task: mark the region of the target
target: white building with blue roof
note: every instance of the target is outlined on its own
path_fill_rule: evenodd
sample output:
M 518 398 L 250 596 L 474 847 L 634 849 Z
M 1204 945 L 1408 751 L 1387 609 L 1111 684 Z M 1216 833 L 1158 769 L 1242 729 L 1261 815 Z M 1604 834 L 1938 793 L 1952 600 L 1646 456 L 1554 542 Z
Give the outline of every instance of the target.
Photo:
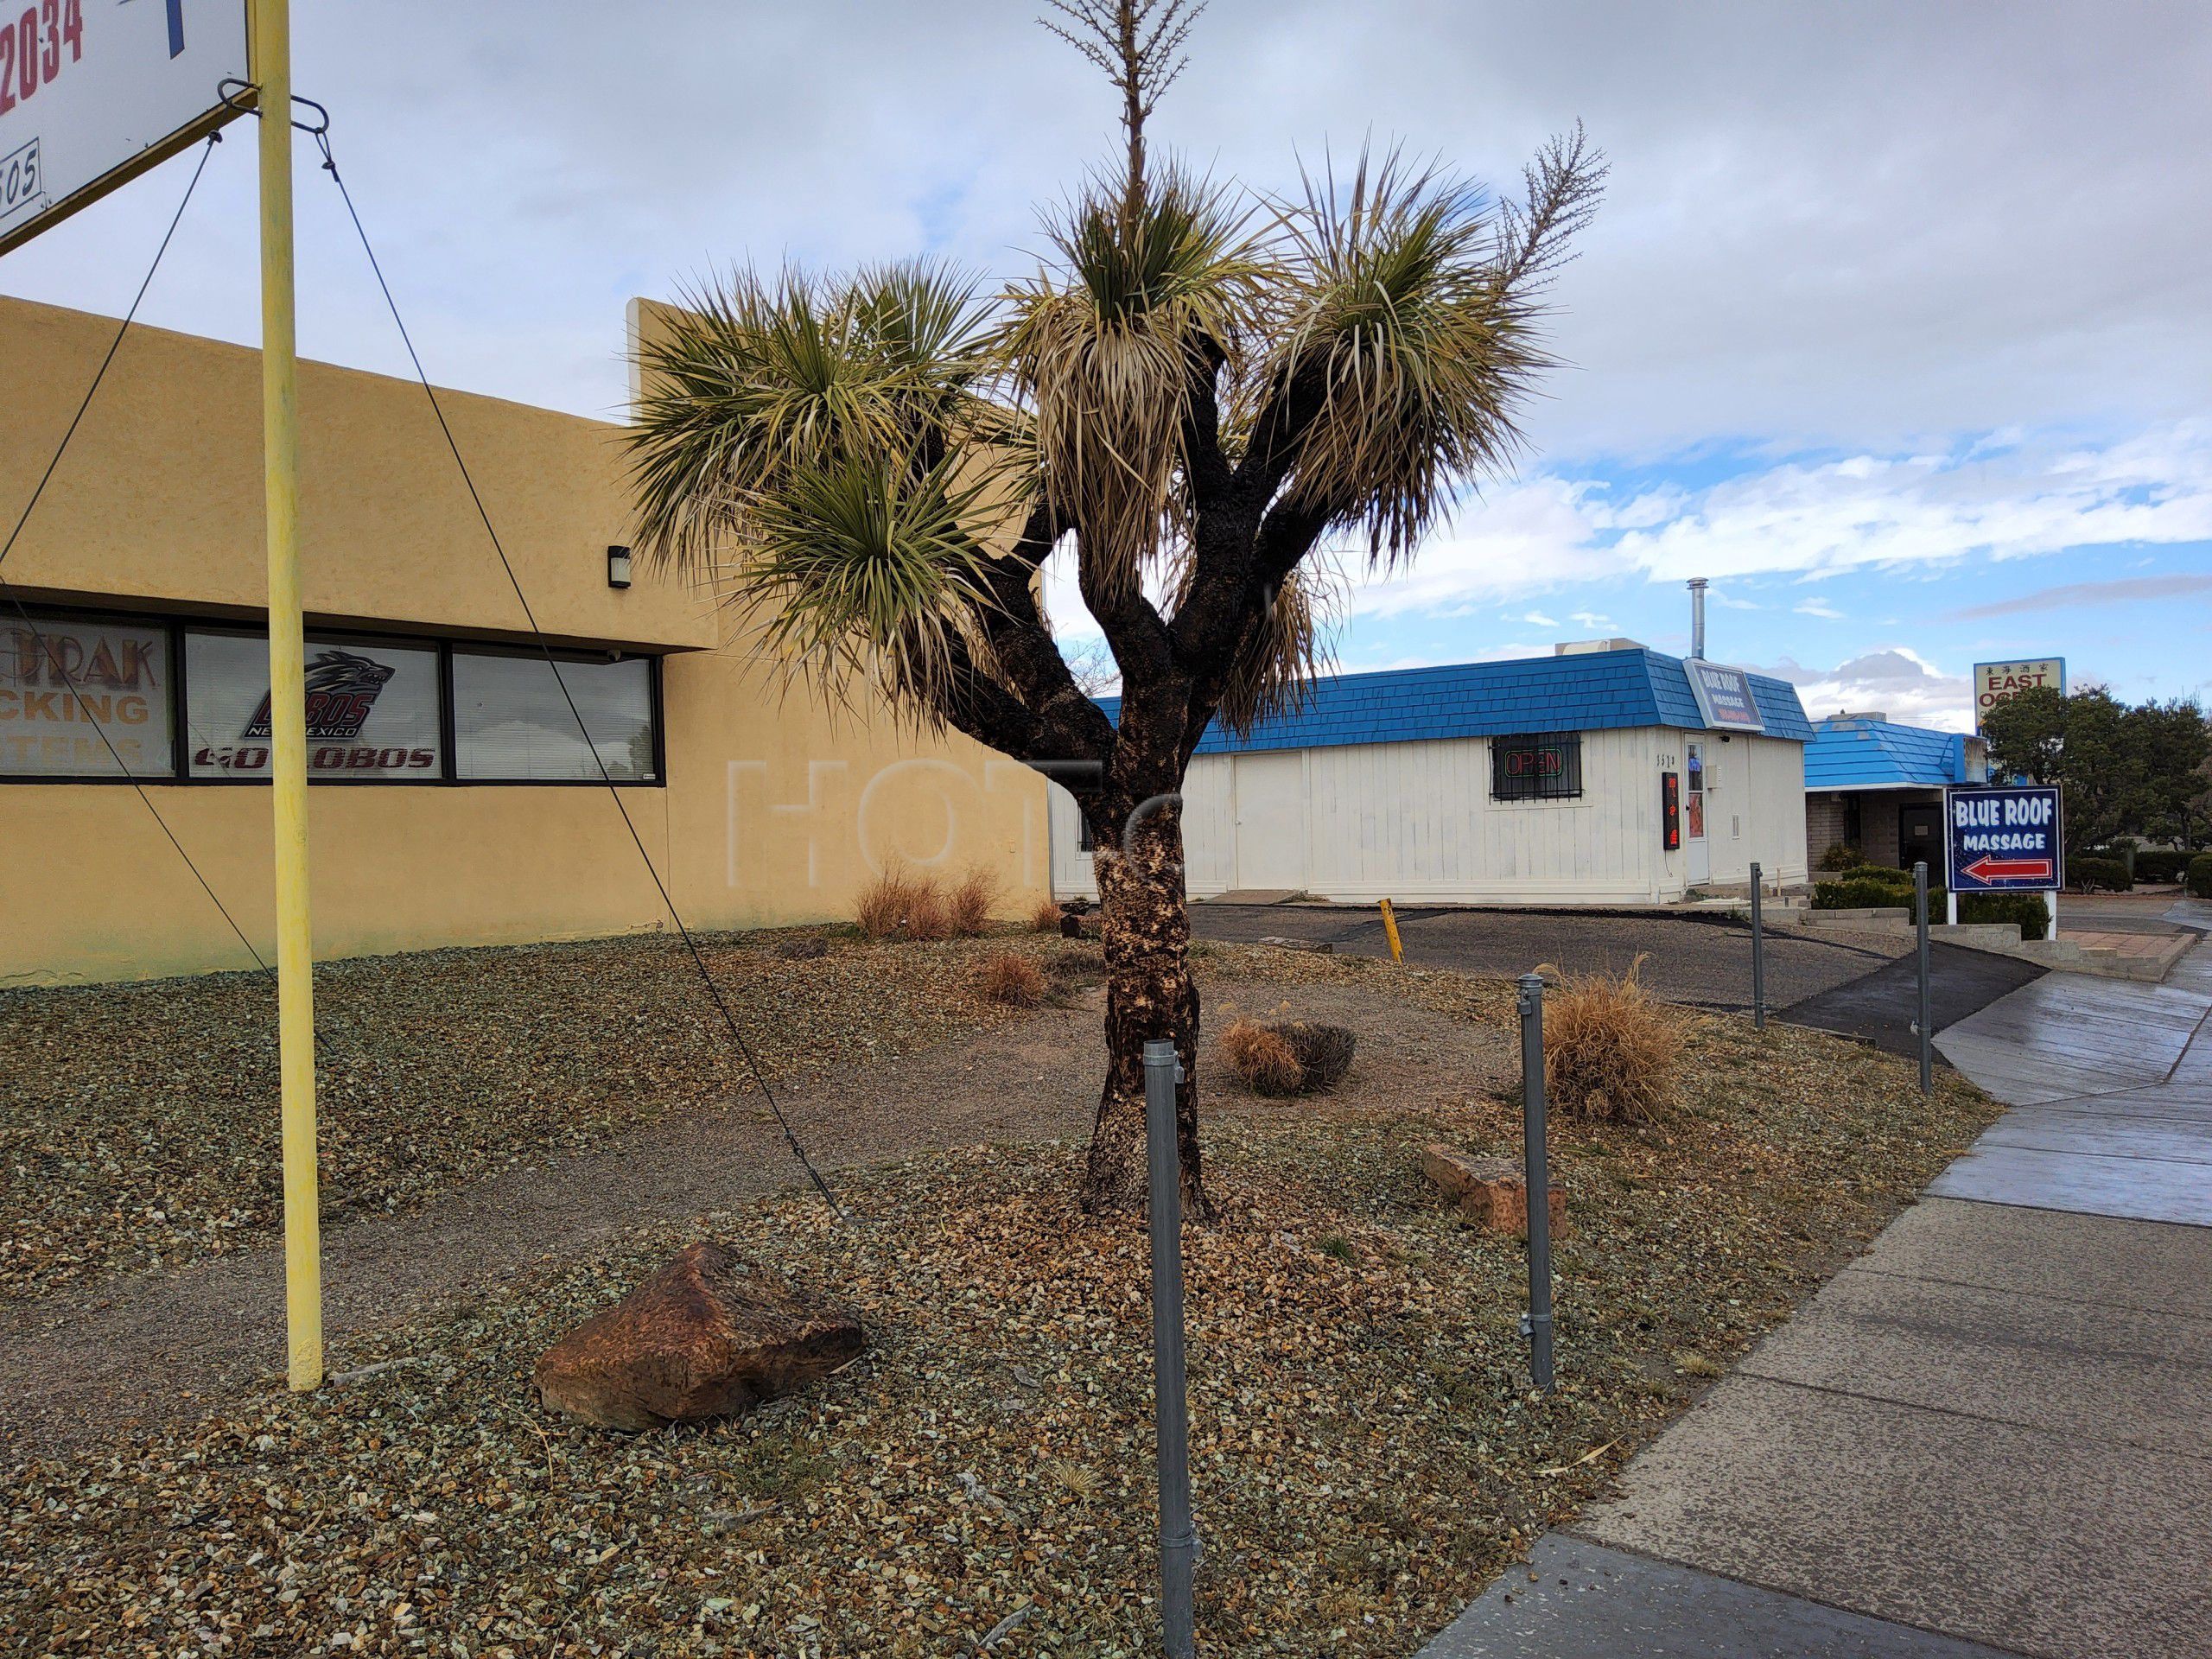
M 1235 891 L 1294 891 L 1341 902 L 1592 905 L 1675 902 L 1694 890 L 1742 889 L 1756 861 L 1768 882 L 1802 883 L 1808 875 L 1804 750 L 1813 734 L 1794 689 L 1783 681 L 1613 640 L 1560 646 L 1549 657 L 1333 677 L 1318 683 L 1304 709 L 1264 722 L 1243 741 L 1211 726 L 1197 750 L 1185 784 L 1184 817 L 1188 890 L 1198 898 Z M 1096 896 L 1087 836 L 1073 798 L 1055 786 L 1051 804 L 1053 887 L 1058 896 Z
M 1939 874 L 1944 867 L 1942 808 L 1945 786 L 1987 782 L 1987 745 L 1980 736 L 1895 723 L 1881 714 L 1844 714 L 1820 721 L 1806 752 L 1807 819 L 1809 857 L 1815 866 L 1832 846 L 1855 849 L 1869 864 L 1908 868 L 1915 860 L 1925 860 Z

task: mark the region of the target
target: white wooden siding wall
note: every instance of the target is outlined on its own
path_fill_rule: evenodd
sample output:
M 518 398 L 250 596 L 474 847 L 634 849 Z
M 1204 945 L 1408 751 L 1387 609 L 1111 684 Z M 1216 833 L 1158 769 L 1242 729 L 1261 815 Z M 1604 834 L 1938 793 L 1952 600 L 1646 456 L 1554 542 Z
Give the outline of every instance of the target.
M 1765 881 L 1802 882 L 1807 873 L 1802 745 L 1783 740 L 1737 735 L 1724 742 L 1710 733 L 1707 735 L 1707 818 L 1711 887 L 1747 884 L 1751 861 L 1759 861 Z
M 1660 772 L 1682 770 L 1688 738 L 1706 740 L 1712 884 L 1743 883 L 1754 856 L 1773 880 L 1802 881 L 1807 874 L 1802 745 L 1785 741 L 1647 728 L 1582 734 L 1583 797 L 1566 802 L 1493 802 L 1487 740 L 1450 740 L 1198 757 L 1186 779 L 1184 822 L 1189 891 L 1204 898 L 1237 887 L 1294 886 L 1337 901 L 1578 904 L 1654 902 L 1680 899 L 1687 885 L 1687 858 L 1662 849 Z M 1072 798 L 1057 785 L 1050 791 L 1053 886 L 1057 895 L 1096 897 L 1090 856 L 1077 849 L 1077 814 Z M 1281 810 L 1281 769 L 1296 766 L 1304 812 Z M 1249 773 L 1248 811 L 1239 825 L 1237 783 L 1240 767 Z
M 1196 757 L 1185 777 L 1184 817 L 1187 889 L 1193 896 L 1210 897 L 1234 887 L 1236 842 L 1232 756 L 1212 754 Z M 1079 810 L 1072 796 L 1057 783 L 1047 789 L 1052 890 L 1057 898 L 1085 897 L 1096 899 L 1097 895 L 1091 855 L 1078 849 Z
M 1582 734 L 1582 797 L 1570 801 L 1492 801 L 1488 742 L 1480 738 L 1306 750 L 1313 853 L 1306 887 L 1319 894 L 1357 902 L 1387 896 L 1409 902 L 1593 902 L 1647 899 L 1652 889 L 1657 787 L 1647 730 Z
M 1766 880 L 1797 884 L 1808 879 L 1806 796 L 1803 780 L 1804 744 L 1774 739 L 1752 740 L 1757 760 L 1752 791 L 1758 830 L 1757 851 Z

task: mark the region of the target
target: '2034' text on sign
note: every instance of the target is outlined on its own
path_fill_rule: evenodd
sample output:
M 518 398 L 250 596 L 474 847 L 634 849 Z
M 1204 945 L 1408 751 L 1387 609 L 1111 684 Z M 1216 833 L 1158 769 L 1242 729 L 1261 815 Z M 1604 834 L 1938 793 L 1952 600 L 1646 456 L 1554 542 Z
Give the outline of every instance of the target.
M 4 6 L 0 6 L 0 115 L 7 114 L 20 103 L 28 104 L 44 89 L 57 83 L 67 67 L 84 60 L 81 0 L 38 0 L 10 20 Z
M 2055 891 L 2063 880 L 2060 797 L 2056 788 L 1958 788 L 1946 791 L 1947 876 L 1952 891 Z

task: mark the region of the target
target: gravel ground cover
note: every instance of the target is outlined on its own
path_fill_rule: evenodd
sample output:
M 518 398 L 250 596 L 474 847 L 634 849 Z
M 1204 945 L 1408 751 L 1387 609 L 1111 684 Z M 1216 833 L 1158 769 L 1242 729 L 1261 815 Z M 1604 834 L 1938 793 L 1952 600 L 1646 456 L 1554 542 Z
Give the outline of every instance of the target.
M 352 1378 L 310 1397 L 262 1393 L 190 1427 L 8 1472 L 0 1625 L 17 1651 L 130 1653 L 720 1654 L 769 1656 L 1136 1655 L 1154 1647 L 1148 1318 L 1143 1231 L 1073 1211 L 1074 1145 L 988 1147 L 846 1175 L 849 1228 L 798 1193 L 685 1224 L 656 1223 L 585 1256 L 503 1278 L 476 1299 L 378 1335 Z M 1211 1090 L 1208 1176 L 1224 1219 L 1188 1236 L 1196 1497 L 1208 1552 L 1201 1584 L 1201 1648 L 1213 1655 L 1408 1655 L 1548 1523 L 1567 1514 L 1995 1115 L 1986 1097 L 1948 1073 L 1928 1101 L 1897 1059 L 1815 1033 L 1690 1017 L 1686 1109 L 1659 1128 L 1559 1127 L 1556 1162 L 1572 1192 L 1573 1234 L 1559 1246 L 1560 1389 L 1532 1395 L 1515 1323 L 1525 1287 L 1520 1244 L 1470 1229 L 1419 1177 L 1419 1147 L 1440 1136 L 1480 1153 L 1515 1148 L 1518 1121 L 1486 1063 L 1466 1089 L 1365 1088 L 1395 1062 L 1365 1045 L 1338 1094 L 1289 1104 Z M 874 1338 L 862 1359 L 806 1395 L 714 1429 L 624 1438 L 550 1419 L 530 1394 L 530 1367 L 552 1339 L 703 1231 L 859 1307 Z M 1477 1032 L 1478 1057 L 1510 1052 L 1510 988 L 1491 980 L 1216 949 L 1205 971 L 1242 973 L 1232 998 L 1341 1018 L 1365 998 L 1398 998 Z
M 405 1207 L 493 1169 L 595 1144 L 664 1114 L 749 1089 L 750 1083 L 680 943 L 663 938 L 500 949 L 457 950 L 326 963 L 316 969 L 320 1139 L 325 1221 Z M 275 994 L 266 976 L 232 974 L 111 987 L 0 992 L 0 1301 L 120 1270 L 175 1264 L 273 1237 L 279 1206 Z M 789 932 L 705 938 L 703 955 L 771 1080 L 909 1052 L 1008 1017 L 973 994 L 971 953 L 957 943 L 899 946 L 899 973 L 882 973 L 882 950 L 832 931 L 830 955 L 798 962 L 774 954 Z

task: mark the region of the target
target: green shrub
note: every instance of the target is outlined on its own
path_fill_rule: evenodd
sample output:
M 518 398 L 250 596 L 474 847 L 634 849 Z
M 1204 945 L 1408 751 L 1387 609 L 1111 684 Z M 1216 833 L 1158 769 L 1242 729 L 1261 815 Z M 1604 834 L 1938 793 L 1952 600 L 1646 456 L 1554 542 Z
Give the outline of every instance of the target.
M 1862 876 L 1855 872 L 1840 880 L 1816 883 L 1814 890 L 1813 908 L 1821 910 L 1910 907 L 1913 894 L 1909 884 L 1901 888 L 1896 883 Z
M 2183 850 L 2138 850 L 2134 862 L 2134 874 L 2139 881 L 2164 884 L 2182 882 L 2192 856 Z
M 1842 872 L 1859 867 L 1863 863 L 1863 856 L 1859 849 L 1844 842 L 1835 842 L 1831 844 L 1822 855 L 1816 868 L 1822 872 Z
M 2186 885 L 2190 893 L 2199 898 L 2212 899 L 2212 851 L 2197 854 L 2186 867 Z
M 2093 856 L 2083 856 L 2069 861 L 2067 872 L 2069 885 L 2080 892 L 2104 891 L 2123 893 L 2129 891 L 2133 885 L 2126 866 L 2120 860 Z
M 1963 923 L 2013 923 L 2018 925 L 2023 940 L 2039 940 L 2046 936 L 2049 918 L 2046 900 L 2040 893 L 1964 893 L 1960 899 L 1960 921 Z

